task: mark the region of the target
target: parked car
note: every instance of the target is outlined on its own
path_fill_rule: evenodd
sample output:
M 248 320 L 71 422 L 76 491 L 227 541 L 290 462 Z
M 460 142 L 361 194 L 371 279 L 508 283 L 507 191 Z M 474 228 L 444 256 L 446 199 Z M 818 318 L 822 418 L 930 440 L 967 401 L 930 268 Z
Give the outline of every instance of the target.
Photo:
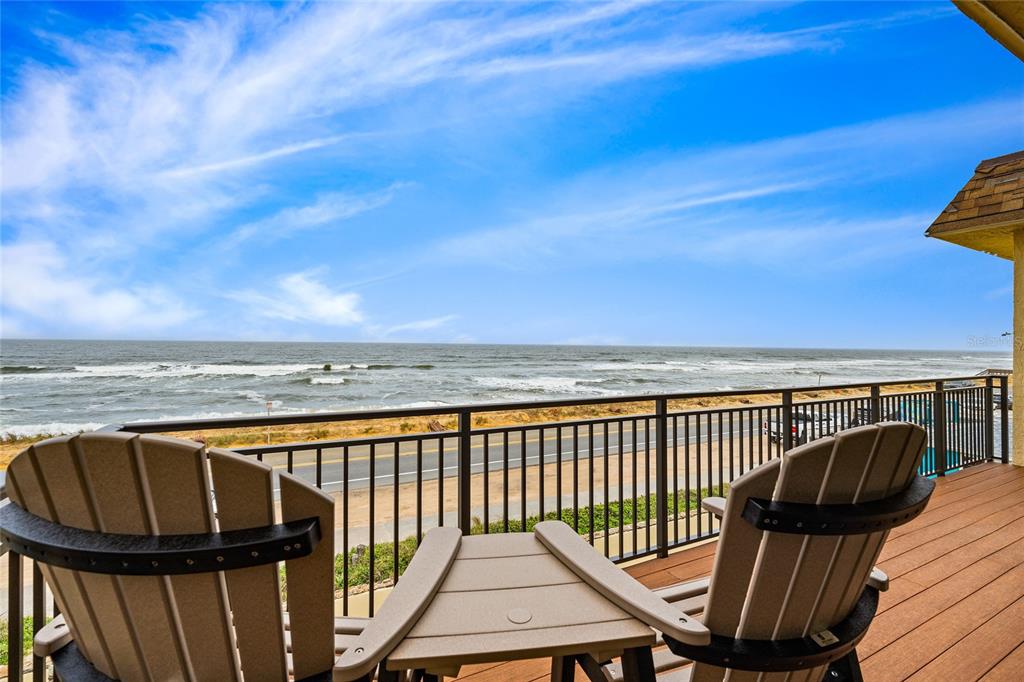
M 872 411 L 870 407 L 859 407 L 855 409 L 853 416 L 848 425 L 851 428 L 857 426 L 873 423 L 872 418 Z M 883 413 L 878 421 L 901 421 L 899 411 L 891 411 L 893 412 Z
M 835 415 L 813 412 L 798 411 L 793 413 L 792 422 L 790 426 L 794 444 L 802 444 L 807 442 L 810 437 L 817 438 L 824 436 L 831 435 L 844 428 L 842 415 Z M 763 422 L 763 433 L 768 436 L 771 443 L 782 443 L 784 433 L 780 419 L 773 419 Z

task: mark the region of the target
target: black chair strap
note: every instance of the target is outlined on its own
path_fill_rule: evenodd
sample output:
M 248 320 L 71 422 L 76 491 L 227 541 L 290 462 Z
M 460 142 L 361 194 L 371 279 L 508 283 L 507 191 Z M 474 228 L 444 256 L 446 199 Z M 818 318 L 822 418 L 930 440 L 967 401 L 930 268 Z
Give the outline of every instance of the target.
M 934 488 L 934 482 L 918 474 L 910 485 L 902 491 L 889 497 L 867 503 L 820 505 L 814 504 L 772 501 L 759 498 L 748 498 L 742 515 L 745 520 L 759 529 L 774 532 L 807 535 L 856 535 L 888 530 L 907 523 L 923 511 Z
M 72 641 L 51 655 L 57 679 L 63 682 L 117 682 L 96 669 L 82 654 L 76 644 Z M 332 670 L 328 670 L 296 681 L 297 682 L 330 682 L 332 678 Z
M 214 533 L 163 535 L 138 535 L 95 532 L 54 523 L 33 514 L 12 503 L 0 507 L 0 537 L 13 550 L 42 563 L 85 572 L 124 575 L 177 575 L 230 570 L 268 564 L 309 555 L 321 539 L 319 520 L 315 517 L 274 525 Z
M 849 654 L 865 635 L 878 606 L 878 590 L 866 586 L 863 593 L 851 612 L 844 620 L 827 630 L 809 637 L 778 640 L 739 639 L 712 634 L 710 645 L 689 645 L 665 636 L 665 642 L 673 653 L 691 660 L 727 668 L 760 672 L 787 672 L 807 669 L 829 664 Z
M 117 682 L 99 671 L 84 657 L 73 640 L 51 655 L 56 679 L 62 682 Z

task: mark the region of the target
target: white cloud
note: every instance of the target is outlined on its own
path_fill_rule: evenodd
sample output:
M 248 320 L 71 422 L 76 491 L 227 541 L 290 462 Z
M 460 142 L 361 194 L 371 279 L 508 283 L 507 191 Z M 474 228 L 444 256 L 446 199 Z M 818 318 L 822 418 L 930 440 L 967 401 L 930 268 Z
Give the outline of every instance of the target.
M 246 156 L 193 166 L 175 168 L 162 172 L 163 177 L 173 178 L 185 177 L 243 168 L 271 160 L 339 144 L 347 140 L 351 140 L 357 137 L 353 135 L 338 135 L 328 137 L 309 140 L 297 143 L 289 144 L 265 151 L 252 153 Z
M 993 300 L 1005 298 L 1011 298 L 1013 294 L 1013 286 L 1007 286 L 1005 287 L 1000 287 L 992 289 L 984 293 L 984 297 L 989 300 Z
M 400 137 L 446 129 L 456 137 L 476 118 L 548 112 L 604 86 L 641 77 L 831 47 L 851 30 L 929 18 L 927 11 L 892 14 L 892 18 L 774 32 L 729 22 L 762 11 L 761 7 L 630 3 L 566 3 L 527 8 L 516 4 L 463 5 L 424 3 L 314 3 L 273 7 L 245 3 L 212 5 L 186 19 L 136 13 L 129 29 L 42 35 L 57 56 L 52 65 L 37 61 L 12 66 L 3 108 L 2 218 L 4 225 L 4 330 L 45 331 L 65 326 L 89 333 L 159 333 L 203 316 L 202 301 L 184 305 L 174 291 L 182 280 L 217 284 L 207 253 L 183 254 L 186 244 L 233 246 L 284 239 L 300 231 L 321 229 L 388 204 L 404 185 L 380 169 L 380 160 L 398 157 L 388 146 Z M 722 208 L 806 191 L 836 173 L 874 175 L 883 164 L 840 158 L 860 140 L 888 149 L 943 138 L 943 150 L 974 143 L 941 119 L 935 125 L 918 118 L 919 127 L 847 129 L 849 140 L 834 131 L 707 154 L 595 173 L 556 189 L 566 198 L 537 202 L 532 216 L 465 235 L 437 248 L 452 257 L 490 255 L 499 263 L 556 249 L 559 241 L 605 234 L 587 247 L 603 251 L 634 230 L 684 229 L 695 208 Z M 247 288 L 230 294 L 262 317 L 334 325 L 367 325 L 358 294 L 330 288 L 314 270 L 281 277 L 268 292 Z M 170 252 L 188 263 L 163 285 L 129 281 L 150 260 Z M 1012 106 L 961 111 L 977 136 L 1004 125 Z M 386 333 L 427 331 L 440 317 L 391 326 Z M 297 183 L 295 170 L 312 170 L 318 179 Z M 370 170 L 381 176 L 375 190 L 365 191 Z M 288 188 L 287 208 L 278 189 Z
M 724 191 L 725 182 L 708 185 L 689 186 L 683 185 L 651 191 L 634 187 L 632 191 L 604 194 L 595 188 L 592 201 L 579 212 L 540 212 L 544 216 L 510 226 L 485 230 L 444 241 L 437 247 L 442 255 L 470 260 L 491 259 L 514 264 L 524 257 L 529 258 L 536 254 L 555 256 L 563 252 L 556 247 L 560 240 L 585 238 L 589 240 L 655 226 L 674 219 L 690 209 L 725 203 L 738 203 L 746 200 L 808 189 L 814 182 L 806 182 L 762 185 L 753 184 L 742 190 Z
M 321 270 L 295 273 L 278 278 L 272 290 L 268 293 L 252 290 L 244 290 L 227 293 L 228 298 L 247 305 L 251 313 L 257 316 L 296 322 L 305 322 L 330 326 L 353 326 L 363 321 L 364 315 L 360 308 L 360 296 L 353 292 L 340 292 L 333 290 L 319 280 Z
M 444 326 L 457 319 L 458 315 L 450 314 L 447 315 L 424 319 L 407 322 L 380 329 L 375 327 L 371 329 L 371 333 L 383 337 L 387 337 L 407 332 L 418 332 L 434 330 Z
M 328 227 L 336 223 L 383 206 L 391 202 L 395 194 L 404 184 L 394 183 L 382 190 L 360 194 L 344 192 L 330 192 L 319 195 L 312 204 L 296 207 L 287 207 L 261 220 L 244 225 L 230 234 L 222 244 L 226 247 L 234 247 L 247 240 L 256 238 L 264 242 L 278 240 L 300 231 Z
M 30 325 L 45 328 L 57 323 L 80 334 L 93 337 L 104 334 L 115 334 L 121 338 L 129 338 L 179 327 L 194 317 L 194 312 L 175 296 L 163 288 L 155 286 L 119 286 L 75 271 L 73 261 L 62 254 L 54 244 L 48 242 L 7 243 L 0 248 L 3 269 L 0 302 L 3 308 L 5 333 L 17 333 Z
M 548 259 L 562 259 L 570 249 L 574 262 L 658 258 L 670 255 L 708 260 L 731 258 L 767 264 L 792 262 L 792 255 L 812 248 L 821 258 L 817 264 L 851 264 L 889 257 L 924 244 L 922 233 L 934 216 L 899 209 L 889 215 L 849 218 L 849 208 L 830 205 L 858 186 L 882 181 L 897 182 L 947 157 L 978 149 L 986 140 L 1016 133 L 1024 112 L 1024 99 L 1017 97 L 900 116 L 743 145 L 652 158 L 646 157 L 585 173 L 557 185 L 530 205 L 520 206 L 520 218 L 514 222 L 477 229 L 436 243 L 426 260 L 435 257 L 517 268 L 534 267 Z M 903 242 L 910 235 L 915 240 L 912 246 Z M 636 248 L 636 244 L 658 245 L 652 248 Z
M 3 174 L 5 192 L 54 192 L 84 184 L 116 195 L 133 196 L 171 188 L 213 176 L 247 171 L 265 162 L 364 139 L 368 131 L 336 117 L 340 114 L 410 106 L 423 117 L 411 95 L 428 84 L 456 84 L 476 112 L 494 110 L 483 102 L 502 97 L 503 84 L 515 87 L 517 104 L 528 90 L 535 105 L 547 108 L 577 92 L 642 75 L 767 57 L 829 45 L 834 26 L 773 33 L 760 30 L 709 29 L 699 21 L 689 22 L 690 7 L 664 5 L 651 8 L 642 3 L 565 4 L 522 13 L 512 6 L 477 6 L 471 12 L 443 3 L 323 3 L 277 9 L 247 5 L 215 5 L 192 19 L 161 20 L 140 15 L 134 32 L 100 31 L 70 38 L 53 37 L 53 45 L 69 63 L 51 67 L 36 64 L 22 69 L 15 78 L 19 87 L 4 105 L 6 166 L 19 170 Z M 385 130 L 388 118 L 374 117 Z M 481 82 L 494 87 L 481 92 Z
M 286 199 L 306 208 L 282 209 L 278 186 L 293 187 L 293 170 L 333 160 L 333 177 L 356 177 L 377 163 L 391 138 L 449 127 L 465 130 L 467 118 L 550 110 L 579 95 L 621 79 L 816 48 L 829 39 L 809 29 L 799 35 L 707 26 L 707 9 L 622 2 L 618 3 L 546 5 L 530 9 L 506 4 L 459 6 L 446 3 L 320 3 L 274 7 L 245 4 L 212 5 L 187 19 L 137 13 L 129 29 L 37 34 L 57 56 L 52 65 L 37 60 L 14 66 L 3 108 L 2 212 L 5 230 L 23 240 L 47 241 L 91 263 L 95 273 L 142 250 L 167 251 L 202 234 L 208 244 L 235 230 L 236 244 L 256 234 L 285 234 L 329 223 L 387 203 L 399 185 L 365 195 L 342 179 L 309 186 L 312 197 Z

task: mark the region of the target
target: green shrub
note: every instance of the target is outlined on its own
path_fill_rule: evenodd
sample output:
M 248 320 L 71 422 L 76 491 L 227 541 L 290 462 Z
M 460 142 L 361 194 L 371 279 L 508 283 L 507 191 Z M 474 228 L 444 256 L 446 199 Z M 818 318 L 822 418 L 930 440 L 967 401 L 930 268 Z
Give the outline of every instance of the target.
M 604 524 L 605 504 L 601 503 L 593 505 L 593 526 L 595 532 L 619 529 L 621 511 L 621 523 L 624 528 L 632 525 L 635 517 L 638 524 L 655 518 L 656 495 L 650 495 L 608 503 L 608 528 Z M 349 588 L 367 586 L 370 582 L 370 553 L 366 547 L 350 549 L 346 555 L 340 554 L 335 557 L 335 590 L 344 590 L 344 567 L 347 560 L 349 566 L 348 581 Z M 374 584 L 386 583 L 394 578 L 394 544 L 390 542 L 382 542 L 374 544 L 374 555 L 373 580 Z M 571 526 L 577 528 L 580 535 L 589 535 L 591 521 L 590 506 L 581 506 L 575 518 L 573 508 L 562 508 L 560 517 L 557 511 L 545 512 L 544 520 L 560 519 Z M 398 549 L 399 575 L 405 570 L 417 547 L 417 540 L 414 535 L 400 541 Z M 541 520 L 538 514 L 527 517 L 525 530 L 520 519 L 508 519 L 508 532 L 531 532 Z M 698 495 L 696 490 L 689 490 L 685 498 L 678 499 L 678 514 L 684 514 L 698 510 Z M 723 496 L 728 489 L 728 485 L 701 488 L 700 497 Z M 491 534 L 504 532 L 505 524 L 504 519 L 488 523 L 488 530 Z M 481 520 L 474 517 L 471 534 L 483 534 L 484 530 Z M 676 514 L 676 494 L 670 494 L 668 501 L 669 514 Z
M 8 622 L 6 618 L 0 618 L 0 665 L 8 665 L 9 659 Z M 33 633 L 32 616 L 27 616 L 23 618 L 23 654 L 30 654 L 32 649 Z

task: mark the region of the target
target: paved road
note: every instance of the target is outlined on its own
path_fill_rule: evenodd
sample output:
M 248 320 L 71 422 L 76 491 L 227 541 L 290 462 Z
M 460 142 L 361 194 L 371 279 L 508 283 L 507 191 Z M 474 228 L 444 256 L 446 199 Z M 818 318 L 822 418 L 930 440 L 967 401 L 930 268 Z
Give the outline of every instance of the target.
M 557 463 L 559 455 L 558 428 L 545 429 L 543 441 L 536 430 L 527 432 L 524 457 L 519 433 L 509 434 L 508 463 L 509 469 L 518 469 L 525 461 L 526 466 L 535 466 L 540 462 L 542 441 L 544 464 Z M 457 476 L 457 438 L 445 438 L 442 469 L 438 454 L 439 438 L 423 441 L 422 460 L 422 480 L 434 480 L 442 471 L 445 478 Z M 603 426 L 596 425 L 593 434 L 593 457 L 597 459 L 622 452 L 628 456 L 634 451 L 631 424 L 620 435 L 615 428 L 610 428 L 606 444 Z M 370 445 L 349 447 L 349 478 L 351 489 L 366 488 L 369 484 L 371 473 Z M 322 488 L 328 491 L 342 490 L 344 452 L 342 448 L 325 448 L 322 452 Z M 681 429 L 677 437 L 669 427 L 669 445 L 675 444 L 682 459 L 688 440 L 691 453 L 696 452 L 696 444 L 718 443 L 719 437 L 718 418 L 712 419 L 710 434 L 706 420 L 702 421 L 700 435 L 692 428 L 688 438 Z M 377 485 L 389 485 L 395 482 L 394 444 L 386 443 L 376 447 L 373 459 L 373 475 Z M 579 428 L 576 448 L 571 428 L 562 428 L 561 455 L 563 461 L 571 461 L 574 451 L 579 453 L 578 458 L 584 462 L 591 451 L 589 428 Z M 417 466 L 417 442 L 399 442 L 398 477 L 400 483 L 415 482 Z M 728 420 L 723 420 L 721 438 L 728 448 L 730 433 L 738 439 L 760 434 L 760 425 L 738 415 L 730 426 Z M 294 451 L 292 472 L 311 483 L 316 484 L 316 450 Z M 502 435 L 490 436 L 487 461 L 489 471 L 500 472 L 504 466 L 504 447 Z M 484 445 L 482 436 L 474 436 L 471 451 L 471 471 L 481 474 L 484 470 Z M 641 462 L 646 447 L 650 448 L 653 463 L 655 433 L 651 432 L 648 446 L 645 425 L 641 421 L 637 426 L 636 436 L 637 452 Z M 283 454 L 266 455 L 263 460 L 280 470 L 287 470 L 287 455 Z

